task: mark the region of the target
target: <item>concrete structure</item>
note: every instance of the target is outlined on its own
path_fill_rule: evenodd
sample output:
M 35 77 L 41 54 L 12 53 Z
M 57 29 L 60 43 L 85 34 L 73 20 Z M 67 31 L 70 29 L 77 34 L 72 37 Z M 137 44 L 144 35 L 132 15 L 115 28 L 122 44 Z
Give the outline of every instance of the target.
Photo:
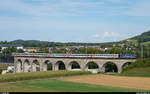
M 113 62 L 116 66 L 118 71 L 116 72 L 120 73 L 123 69 L 124 66 L 130 62 L 131 62 L 131 63 L 135 61 L 135 59 L 104 59 L 96 58 L 98 59 L 90 58 L 63 58 L 49 57 L 45 58 L 47 57 L 27 57 L 15 56 L 14 59 L 15 72 L 17 73 L 20 72 L 28 72 L 43 71 L 47 71 L 47 65 L 50 64 L 52 65 L 52 69 L 53 71 L 58 70 L 59 70 L 60 65 L 61 61 L 64 65 L 65 66 L 65 70 L 66 70 L 70 71 L 74 69 L 72 69 L 72 64 L 76 62 L 77 63 L 78 63 L 80 67 L 81 68 L 76 70 L 89 71 L 88 66 L 90 62 L 95 62 L 98 66 L 99 67 L 95 70 L 98 70 L 100 72 L 105 72 L 105 65 L 109 62 Z

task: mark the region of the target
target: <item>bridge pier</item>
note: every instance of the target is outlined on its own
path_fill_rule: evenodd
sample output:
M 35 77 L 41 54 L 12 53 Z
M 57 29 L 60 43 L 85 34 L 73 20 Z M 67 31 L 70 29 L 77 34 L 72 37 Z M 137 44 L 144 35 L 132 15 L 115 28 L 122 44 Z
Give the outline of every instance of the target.
M 42 64 L 41 67 L 41 71 L 47 71 L 47 65 L 46 64 Z M 43 65 L 43 66 L 42 67 L 42 65 Z

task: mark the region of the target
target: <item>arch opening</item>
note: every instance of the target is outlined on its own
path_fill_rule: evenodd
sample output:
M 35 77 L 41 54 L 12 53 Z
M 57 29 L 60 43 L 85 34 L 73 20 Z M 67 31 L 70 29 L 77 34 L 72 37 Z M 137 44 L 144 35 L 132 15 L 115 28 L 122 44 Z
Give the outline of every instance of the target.
M 40 65 L 38 61 L 39 60 L 34 60 L 32 64 L 32 70 L 33 72 L 40 71 Z
M 105 69 L 103 69 L 105 73 L 110 72 L 115 72 L 113 73 L 118 72 L 118 69 L 116 64 L 112 62 L 108 62 L 104 64 L 103 67 Z
M 95 63 L 97 62 L 91 61 L 93 62 L 88 62 L 87 67 L 88 65 L 88 69 L 98 69 L 99 68 L 98 64 Z
M 58 70 L 66 70 L 66 69 L 65 65 L 63 61 L 58 61 L 56 64 L 58 68 Z
M 80 69 L 80 66 L 78 62 L 74 61 L 73 60 L 70 64 L 71 71 L 72 70 Z
M 43 71 L 52 71 L 53 67 L 51 62 L 48 60 L 44 62 L 43 67 Z

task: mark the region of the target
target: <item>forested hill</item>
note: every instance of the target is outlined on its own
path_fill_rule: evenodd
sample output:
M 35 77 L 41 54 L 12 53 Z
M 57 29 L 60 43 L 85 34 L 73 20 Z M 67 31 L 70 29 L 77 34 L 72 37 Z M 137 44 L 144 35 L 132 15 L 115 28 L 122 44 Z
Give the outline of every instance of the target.
M 150 44 L 150 31 L 146 31 L 148 32 L 145 32 L 137 36 L 130 38 L 127 39 L 119 42 L 119 43 L 123 43 L 128 45 L 133 44 L 134 45 L 138 45 L 140 42 L 141 44 L 147 46 L 145 45 L 149 46 Z
M 91 45 L 95 46 L 95 45 L 99 46 L 103 43 L 79 43 L 71 42 L 67 43 L 57 42 L 50 42 L 46 41 L 32 40 L 17 40 L 9 42 L 12 44 L 21 44 L 26 47 L 42 47 L 40 46 L 45 47 L 54 47 L 58 46 L 56 47 L 63 46 L 89 46 L 87 45 L 93 46 Z M 113 44 L 111 43 L 107 43 L 106 46 L 110 46 Z M 105 47 L 105 44 L 104 45 Z
M 145 32 L 138 36 L 136 36 L 132 38 L 130 38 L 136 40 L 140 42 L 146 42 L 150 41 L 150 31 L 146 32 Z

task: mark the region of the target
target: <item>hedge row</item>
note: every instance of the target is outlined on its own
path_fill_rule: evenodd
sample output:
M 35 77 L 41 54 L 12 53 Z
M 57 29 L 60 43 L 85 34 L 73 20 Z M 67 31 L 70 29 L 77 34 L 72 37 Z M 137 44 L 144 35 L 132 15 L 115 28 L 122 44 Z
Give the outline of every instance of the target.
M 36 79 L 47 78 L 57 77 L 66 76 L 82 75 L 87 74 L 91 74 L 91 72 L 85 71 L 44 71 L 46 72 L 42 71 L 44 72 L 36 72 L 22 73 L 16 73 L 10 74 L 0 75 L 0 82 L 11 82 L 15 81 L 28 80 Z

